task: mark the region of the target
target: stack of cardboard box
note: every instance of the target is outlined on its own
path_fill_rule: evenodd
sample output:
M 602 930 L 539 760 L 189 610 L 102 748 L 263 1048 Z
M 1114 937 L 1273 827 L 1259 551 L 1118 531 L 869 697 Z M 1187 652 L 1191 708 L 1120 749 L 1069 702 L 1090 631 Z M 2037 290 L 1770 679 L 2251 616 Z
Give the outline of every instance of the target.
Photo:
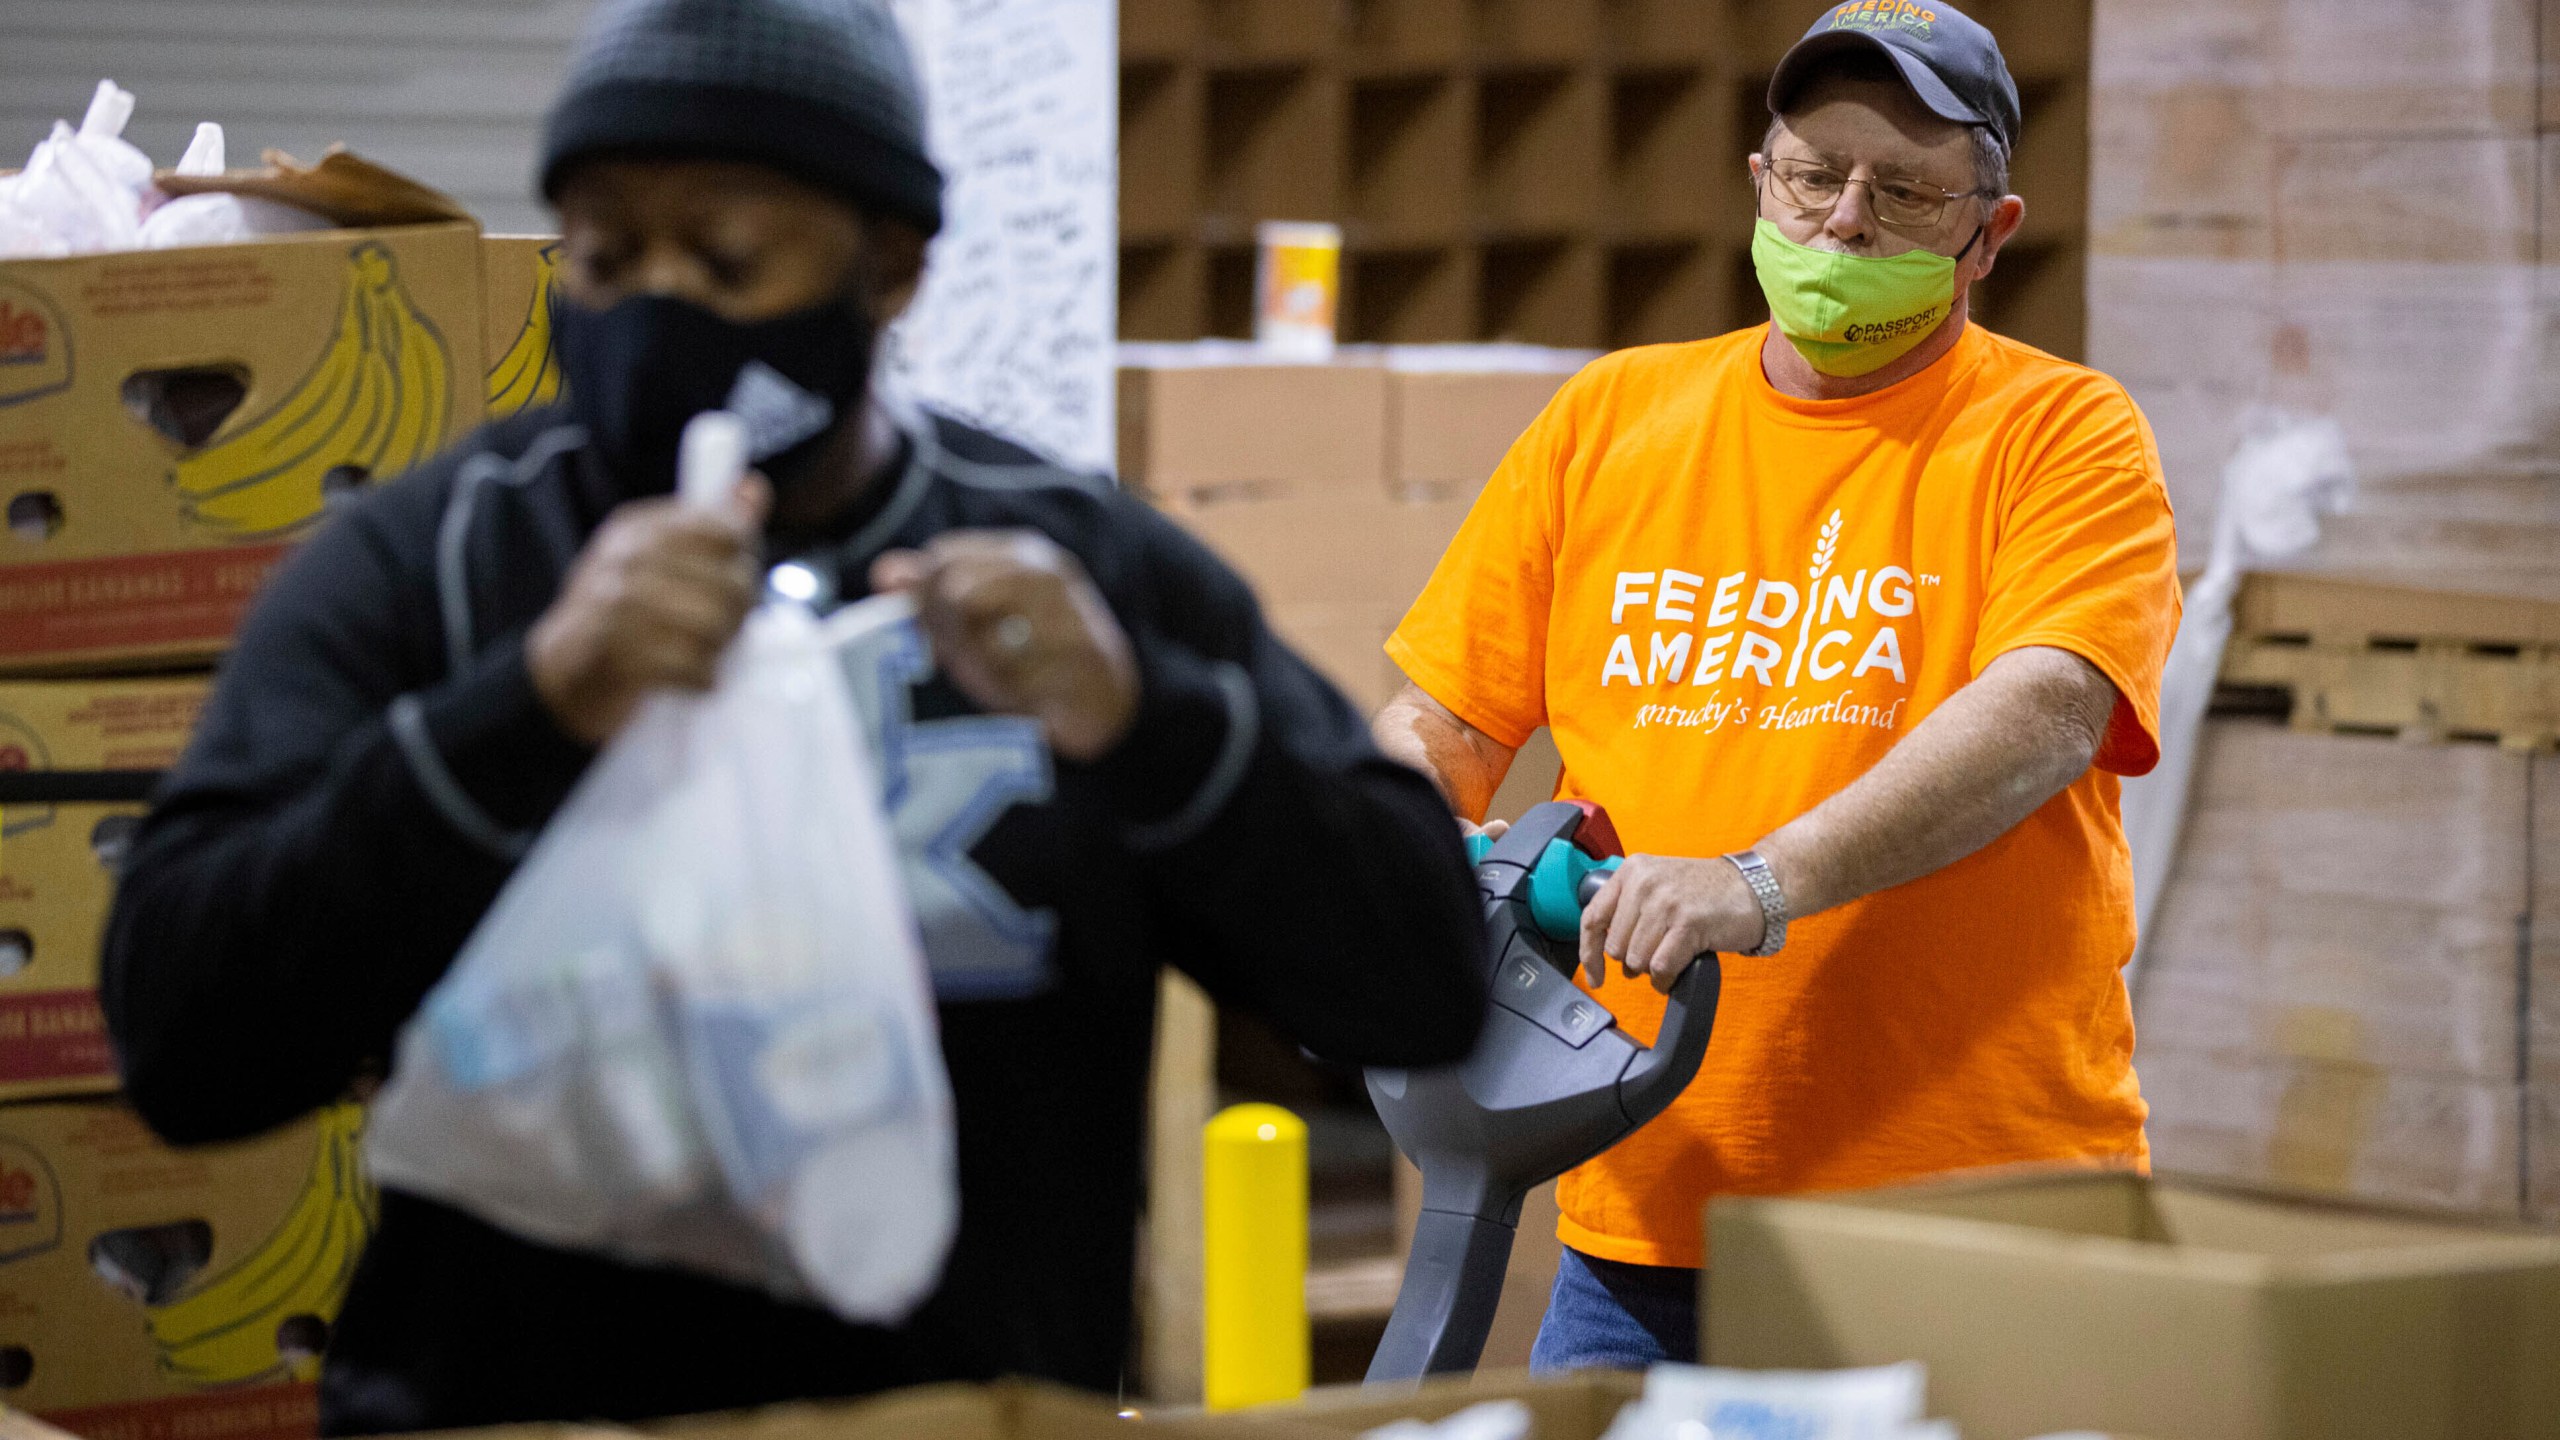
M 2089 92 L 2087 360 L 2124 383 L 2154 427 L 2187 556 L 2200 564 L 2215 532 L 2222 468 L 2244 437 L 2291 418 L 2331 417 L 2343 430 L 2358 472 L 2357 494 L 2295 568 L 2411 584 L 2560 598 L 2560 532 L 2549 505 L 2547 472 L 2560 396 L 2547 356 L 2560 228 L 2540 203 L 2560 156 L 2560 87 L 2552 86 L 2552 10 L 2517 0 L 2361 0 L 2340 4 L 2231 4 L 2224 0 L 2151 0 L 2103 8 Z
M 311 1376 L 373 1213 L 360 1162 L 362 1110 L 347 1103 L 255 1140 L 183 1151 L 166 1148 L 123 1102 L 97 992 L 100 943 L 117 869 L 153 780 L 184 748 L 216 661 L 264 580 L 342 492 L 399 473 L 479 424 L 492 391 L 521 404 L 557 388 L 540 354 L 493 373 L 486 357 L 510 358 L 521 329 L 542 319 L 537 242 L 484 240 L 469 217 L 441 202 L 357 226 L 219 247 L 1 263 L 0 267 L 0 725 L 0 1405 L 40 1415 L 90 1440 L 299 1440 L 316 1428 Z
M 1121 478 L 1218 551 L 1254 585 L 1274 628 L 1366 710 L 1374 710 L 1403 683 L 1380 647 L 1428 579 L 1482 486 L 1508 449 L 1568 375 L 1569 369 L 1462 371 L 1402 368 L 1392 353 L 1334 365 L 1224 364 L 1122 369 L 1120 376 Z
M 2222 669 L 2226 697 L 2291 715 L 2291 729 L 2233 718 L 2207 725 L 2186 830 L 2137 973 L 2138 1067 L 2152 1103 L 2155 1150 L 2163 1166 L 2504 1216 L 2560 1217 L 2560 1151 L 2542 1081 L 2560 1062 L 2560 991 L 2545 964 L 2560 928 L 2552 793 L 2560 778 L 2547 751 L 2560 727 L 2560 697 L 2551 687 L 2560 605 L 2415 591 L 2286 575 L 2254 577 L 2242 595 Z
M 2231 720 L 2208 726 L 2185 837 L 2138 974 L 2138 1067 L 2153 1108 L 2152 1134 L 2158 1161 L 2167 1167 L 2513 1216 L 2521 1212 L 2520 1087 L 2525 993 L 2518 952 L 2527 913 L 2529 756 L 2484 745 L 2414 745 L 2383 737 L 2305 733 Z
M 1255 364 L 1243 347 L 1132 347 L 1149 363 L 1124 365 L 1119 378 L 1120 478 L 1212 547 L 1254 586 L 1275 631 L 1336 684 L 1364 713 L 1376 711 L 1404 682 L 1381 647 L 1430 576 L 1486 479 L 1582 358 L 1578 353 L 1460 346 L 1351 351 L 1336 365 Z M 1156 1059 L 1158 1142 L 1151 1166 L 1151 1195 L 1196 1195 L 1198 1121 L 1208 1113 L 1216 1075 L 1205 999 L 1171 980 Z M 1151 1214 L 1147 1238 L 1146 1391 L 1159 1399 L 1197 1395 L 1198 1216 L 1178 1199 Z M 1541 1187 L 1524 1222 L 1487 1364 L 1524 1364 L 1557 1264 L 1552 1187 Z M 1507 818 L 1552 795 L 1561 765 L 1543 730 L 1524 746 L 1489 813 Z M 1343 1277 L 1384 1316 L 1420 1192 L 1411 1167 L 1398 1160 L 1400 1242 L 1389 1264 L 1362 1264 Z

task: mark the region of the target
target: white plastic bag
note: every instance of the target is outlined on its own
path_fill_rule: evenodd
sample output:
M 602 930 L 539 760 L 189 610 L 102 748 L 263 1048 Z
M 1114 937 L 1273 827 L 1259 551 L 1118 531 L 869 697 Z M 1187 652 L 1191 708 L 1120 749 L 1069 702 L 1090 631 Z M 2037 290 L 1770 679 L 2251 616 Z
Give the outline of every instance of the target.
M 162 200 L 141 223 L 137 243 L 144 250 L 234 243 L 264 236 L 328 229 L 334 222 L 311 211 L 263 197 L 225 192 L 185 194 Z M 188 149 L 173 170 L 181 176 L 219 176 L 226 169 L 226 138 L 219 123 L 201 122 Z
M 145 213 L 159 200 L 149 156 L 120 137 L 135 107 L 135 97 L 109 80 L 100 80 L 78 129 L 56 120 L 47 139 L 37 145 L 19 174 L 0 182 L 0 258 L 52 256 L 135 248 Z
M 934 1286 L 958 1218 L 951 1103 L 926 971 L 874 771 L 836 651 L 877 626 L 913 623 L 905 600 L 883 597 L 820 621 L 794 605 L 772 604 L 752 615 L 709 695 L 653 697 L 599 758 L 551 822 L 399 1041 L 392 1078 L 372 1110 L 368 1156 L 380 1183 L 445 1201 L 538 1242 L 693 1268 L 874 1323 L 901 1319 Z
M 48 238 L 51 253 L 79 254 L 132 249 L 138 238 L 142 210 L 136 196 L 100 165 L 94 147 L 85 146 L 67 123 L 56 121 L 49 137 L 37 146 L 7 192 L 6 202 L 13 213 L 12 231 L 30 231 Z
M 176 196 L 156 208 L 138 229 L 137 246 L 145 250 L 234 243 L 270 235 L 290 234 L 331 228 L 333 222 L 308 210 L 262 197 L 221 192 Z
M 131 199 L 136 217 L 152 200 L 154 167 L 147 154 L 121 137 L 135 109 L 137 98 L 110 79 L 102 79 L 94 89 L 91 101 L 72 141 L 109 182 Z

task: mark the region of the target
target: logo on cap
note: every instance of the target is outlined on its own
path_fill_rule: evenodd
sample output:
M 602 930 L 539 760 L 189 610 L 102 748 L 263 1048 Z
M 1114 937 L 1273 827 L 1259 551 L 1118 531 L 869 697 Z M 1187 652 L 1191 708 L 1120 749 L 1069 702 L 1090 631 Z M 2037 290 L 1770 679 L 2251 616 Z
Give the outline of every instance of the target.
M 1925 41 L 1933 37 L 1937 12 L 1908 0 L 1855 0 L 1835 9 L 1831 16 L 1831 29 L 1873 30 L 1899 29 L 1910 32 L 1914 38 Z

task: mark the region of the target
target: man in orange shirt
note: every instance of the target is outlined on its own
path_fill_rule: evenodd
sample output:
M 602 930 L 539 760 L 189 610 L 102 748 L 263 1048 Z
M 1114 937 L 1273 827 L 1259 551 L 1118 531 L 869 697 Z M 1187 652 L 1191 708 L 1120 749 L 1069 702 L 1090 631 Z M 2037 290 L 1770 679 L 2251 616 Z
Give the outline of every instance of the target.
M 2155 764 L 2157 686 L 2178 611 L 2171 516 L 2149 427 L 2118 383 L 1967 323 L 1967 297 L 2024 218 L 2005 174 L 2019 115 L 2016 91 L 1989 32 L 1941 4 L 1858 0 L 1830 11 L 1782 61 L 1769 92 L 1776 120 L 1750 166 L 1759 199 L 1753 256 L 1774 323 L 1707 341 L 1622 351 L 1584 369 L 1514 446 L 1388 648 L 1412 682 L 1375 722 L 1387 753 L 1432 773 L 1463 818 L 1478 820 L 1520 743 L 1546 724 L 1566 761 L 1560 793 L 1604 804 L 1632 857 L 1585 914 L 1586 981 L 1640 1039 L 1659 1025 L 1661 991 L 1700 951 L 1744 958 L 1726 964 L 1719 1028 L 1698 1080 L 1663 1117 L 1561 1183 L 1563 1263 L 1535 1356 L 1544 1369 L 1695 1357 L 1702 1204 L 1714 1194 L 1835 1190 L 2011 1161 L 2141 1164 L 2147 1155 L 2123 965 L 2134 943 L 2131 881 L 2116 780 Z

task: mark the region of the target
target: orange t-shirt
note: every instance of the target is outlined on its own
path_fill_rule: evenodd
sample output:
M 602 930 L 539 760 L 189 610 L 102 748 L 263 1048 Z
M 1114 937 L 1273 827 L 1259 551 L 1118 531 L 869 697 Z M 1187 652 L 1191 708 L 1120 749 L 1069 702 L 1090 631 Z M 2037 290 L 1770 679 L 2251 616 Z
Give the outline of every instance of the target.
M 2131 878 L 2115 780 L 2155 764 L 2158 683 L 2179 611 L 2171 514 L 2150 429 L 2121 386 L 2108 377 L 1970 326 L 1950 353 L 1917 376 L 1858 400 L 1799 401 L 1771 388 L 1759 364 L 1766 328 L 1613 354 L 1581 371 L 1512 448 L 1387 648 L 1411 680 L 1470 724 L 1510 746 L 1548 725 L 1565 762 L 1559 794 L 1603 804 L 1628 851 L 1706 857 L 1749 846 L 1851 782 L 1996 657 L 2019 646 L 2055 646 L 2087 658 L 2122 696 L 2093 769 L 1984 850 L 1936 873 L 1798 922 L 1779 956 L 1725 959 L 1717 1027 L 1700 1076 L 1665 1115 L 1561 1182 L 1563 1241 L 1602 1259 L 1681 1267 L 1702 1264 L 1701 1208 L 1710 1195 L 1855 1188 L 1960 1168 L 2023 1161 L 2148 1159 L 2123 966 L 2135 938 Z M 1632 1034 L 1649 1041 L 1660 1023 L 1661 997 L 1613 970 L 1600 995 Z

